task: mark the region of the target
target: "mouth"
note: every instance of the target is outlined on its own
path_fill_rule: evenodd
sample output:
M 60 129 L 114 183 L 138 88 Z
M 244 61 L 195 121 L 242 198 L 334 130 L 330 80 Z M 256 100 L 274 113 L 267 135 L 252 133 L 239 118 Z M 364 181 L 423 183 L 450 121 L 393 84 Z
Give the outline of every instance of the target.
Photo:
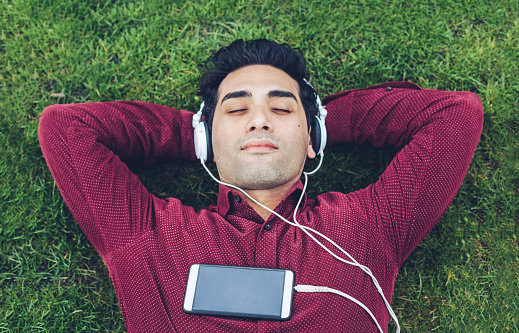
M 278 149 L 276 145 L 272 142 L 268 140 L 262 139 L 255 139 L 257 140 L 252 140 L 245 144 L 242 148 L 242 150 L 250 152 L 265 152 L 272 151 Z

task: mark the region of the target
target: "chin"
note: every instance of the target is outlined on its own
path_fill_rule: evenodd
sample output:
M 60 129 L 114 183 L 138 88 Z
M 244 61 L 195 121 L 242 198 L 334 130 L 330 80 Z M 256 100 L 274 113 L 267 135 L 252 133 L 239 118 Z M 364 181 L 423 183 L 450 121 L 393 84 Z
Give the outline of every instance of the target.
M 265 190 L 275 188 L 286 184 L 294 177 L 291 177 L 285 173 L 279 171 L 271 168 L 267 169 L 261 169 L 253 168 L 255 169 L 250 169 L 246 172 L 242 172 L 236 175 L 235 179 L 236 183 L 240 183 L 243 189 L 258 190 Z
M 298 162 L 293 160 L 268 157 L 262 154 L 257 154 L 256 158 L 226 159 L 218 159 L 217 166 L 221 180 L 246 190 L 267 190 L 293 183 L 295 178 L 299 178 L 303 166 L 297 167 L 299 163 L 303 164 L 305 160 Z

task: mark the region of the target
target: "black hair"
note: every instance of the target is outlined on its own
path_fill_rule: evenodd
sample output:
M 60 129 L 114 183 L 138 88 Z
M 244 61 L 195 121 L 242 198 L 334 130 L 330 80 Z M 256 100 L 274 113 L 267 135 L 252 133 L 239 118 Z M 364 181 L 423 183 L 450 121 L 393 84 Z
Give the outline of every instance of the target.
M 279 44 L 275 42 L 264 39 L 246 41 L 240 40 L 235 41 L 228 46 L 222 48 L 210 57 L 207 62 L 200 81 L 200 92 L 205 104 L 203 112 L 210 131 L 212 128 L 212 122 L 217 101 L 217 95 L 218 89 L 221 83 L 229 73 L 246 66 L 253 65 L 268 65 L 282 70 L 293 78 L 299 85 L 299 94 L 306 116 L 308 127 L 310 129 L 310 117 L 317 113 L 317 109 L 316 94 L 314 89 L 303 80 L 307 70 L 305 60 L 300 49 L 294 49 L 286 44 Z

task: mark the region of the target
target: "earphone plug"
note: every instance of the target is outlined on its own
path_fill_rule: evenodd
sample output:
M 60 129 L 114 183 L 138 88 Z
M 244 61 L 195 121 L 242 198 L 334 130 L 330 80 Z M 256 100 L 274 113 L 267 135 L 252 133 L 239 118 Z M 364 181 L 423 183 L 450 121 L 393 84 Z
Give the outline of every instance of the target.
M 328 292 L 328 287 L 321 286 L 305 285 L 297 285 L 293 288 L 298 292 L 308 293 L 321 292 Z

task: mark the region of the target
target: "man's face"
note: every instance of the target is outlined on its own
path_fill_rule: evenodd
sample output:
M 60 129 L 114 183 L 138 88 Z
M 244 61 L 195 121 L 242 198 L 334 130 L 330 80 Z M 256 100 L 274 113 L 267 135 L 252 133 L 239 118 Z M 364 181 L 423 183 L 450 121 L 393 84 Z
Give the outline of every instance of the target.
M 290 185 L 295 183 L 301 175 L 306 157 L 315 158 L 315 153 L 312 148 L 305 113 L 299 95 L 299 84 L 282 70 L 266 65 L 250 65 L 229 73 L 219 86 L 217 100 L 212 127 L 212 138 L 214 157 L 221 180 L 248 190 L 258 190 L 273 189 L 283 185 Z

